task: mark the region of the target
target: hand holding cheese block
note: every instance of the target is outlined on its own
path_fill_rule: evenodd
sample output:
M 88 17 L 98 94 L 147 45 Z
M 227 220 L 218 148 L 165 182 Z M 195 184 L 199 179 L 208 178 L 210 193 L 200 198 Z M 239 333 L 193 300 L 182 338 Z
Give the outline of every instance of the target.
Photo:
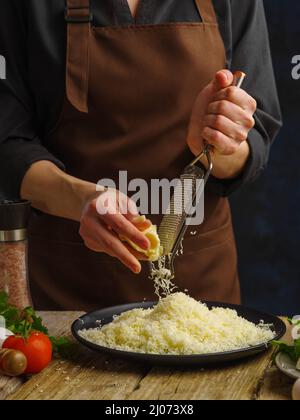
M 124 242 L 127 242 L 134 250 L 143 255 L 145 255 L 146 259 L 153 262 L 158 260 L 162 255 L 163 251 L 157 231 L 157 226 L 151 224 L 150 226 L 146 225 L 147 220 L 145 216 L 139 216 L 135 218 L 134 223 L 148 239 L 150 243 L 150 248 L 146 250 L 140 247 L 132 241 L 124 236 L 120 235 L 120 239 Z M 143 229 L 144 225 L 146 227 Z
M 109 189 L 107 191 L 101 192 L 97 199 L 89 200 L 84 206 L 80 221 L 80 228 L 79 232 L 86 246 L 94 252 L 103 252 L 118 259 L 135 274 L 141 273 L 141 265 L 138 259 L 143 259 L 143 254 L 136 252 L 136 256 L 132 247 L 127 246 L 120 240 L 120 236 L 128 238 L 141 249 L 146 250 L 151 246 L 148 238 L 141 232 L 151 225 L 150 221 L 146 220 L 142 223 L 137 223 L 134 221 L 140 217 L 135 203 L 129 197 L 117 190 Z

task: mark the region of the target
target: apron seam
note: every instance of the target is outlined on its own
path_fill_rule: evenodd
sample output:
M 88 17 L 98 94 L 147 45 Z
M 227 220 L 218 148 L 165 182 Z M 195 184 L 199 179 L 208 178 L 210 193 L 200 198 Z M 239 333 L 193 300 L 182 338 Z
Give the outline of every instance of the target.
M 117 31 L 128 30 L 136 31 L 143 30 L 157 30 L 161 29 L 180 28 L 201 28 L 205 29 L 207 27 L 215 28 L 219 29 L 219 25 L 216 23 L 202 23 L 204 22 L 196 23 L 177 23 L 179 22 L 174 23 L 170 22 L 172 23 L 154 24 L 132 25 L 112 26 L 108 26 L 102 27 L 92 26 L 92 31 L 95 32 Z

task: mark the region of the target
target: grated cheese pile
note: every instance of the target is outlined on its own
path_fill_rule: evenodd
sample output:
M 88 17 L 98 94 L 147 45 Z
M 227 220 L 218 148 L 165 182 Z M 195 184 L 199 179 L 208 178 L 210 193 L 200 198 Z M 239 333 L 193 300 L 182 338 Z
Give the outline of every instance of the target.
M 258 326 L 238 316 L 236 312 L 230 309 L 216 308 L 209 310 L 207 306 L 182 293 L 174 293 L 159 301 L 155 308 L 145 309 L 135 309 L 124 313 L 116 317 L 111 323 L 96 329 L 83 330 L 79 333 L 84 339 L 99 345 L 120 350 L 143 353 L 184 355 L 195 354 L 203 354 L 237 350 L 268 342 L 274 338 L 274 334 L 268 326 L 262 324 Z

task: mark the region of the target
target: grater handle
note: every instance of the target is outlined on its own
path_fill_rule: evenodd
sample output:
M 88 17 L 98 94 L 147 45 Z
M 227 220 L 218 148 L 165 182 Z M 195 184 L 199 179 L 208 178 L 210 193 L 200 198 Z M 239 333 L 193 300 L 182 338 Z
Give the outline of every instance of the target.
M 240 71 L 236 71 L 234 74 L 234 79 L 232 85 L 233 86 L 237 86 L 235 87 L 241 88 L 242 85 L 246 77 L 246 75 L 245 73 Z
M 205 187 L 213 169 L 213 165 L 211 157 L 211 153 L 213 150 L 213 146 L 205 142 L 204 148 L 200 155 L 194 159 L 194 161 L 189 166 L 193 166 L 205 156 L 208 162 L 208 166 L 205 174 L 204 179 L 203 187 Z M 170 262 L 171 272 L 174 273 L 174 260 L 176 256 L 182 241 L 187 229 L 186 223 L 181 229 L 176 241 L 171 255 Z M 240 89 L 246 77 L 246 73 L 239 71 L 234 73 L 234 79 L 232 85 L 238 87 Z
M 198 157 L 197 156 L 191 164 L 192 165 L 194 165 L 199 161 L 205 156 L 207 158 L 209 165 L 208 164 L 207 174 L 208 174 L 207 178 L 209 177 L 211 173 L 213 168 L 211 159 L 210 154 L 213 150 L 213 146 L 205 142 L 205 145 L 203 150 Z M 240 89 L 246 77 L 245 73 L 240 71 L 236 71 L 233 75 L 234 77 L 233 81 L 232 86 L 235 86 Z

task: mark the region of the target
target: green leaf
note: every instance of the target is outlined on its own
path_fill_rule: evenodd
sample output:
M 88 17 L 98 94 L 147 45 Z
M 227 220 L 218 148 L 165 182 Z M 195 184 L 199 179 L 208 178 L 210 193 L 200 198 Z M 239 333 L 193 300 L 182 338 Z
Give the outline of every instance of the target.
M 296 360 L 297 362 L 300 358 L 300 339 L 296 339 L 298 340 L 295 340 L 295 354 Z
M 50 338 L 52 345 L 54 354 L 56 354 L 62 357 L 67 359 L 71 359 L 75 357 L 78 351 L 78 345 L 72 340 L 66 337 L 50 337 Z
M 0 292 L 0 313 L 8 309 L 8 295 L 4 292 Z
M 278 354 L 280 352 L 287 354 L 294 362 L 298 362 L 298 361 L 300 357 L 300 338 L 299 340 L 295 340 L 294 345 L 290 345 L 286 343 L 278 341 L 274 341 L 273 343 L 276 347 L 276 354 Z
M 291 318 L 287 318 L 287 319 L 290 324 L 291 325 L 295 326 L 300 325 L 300 319 L 294 320 L 296 319 Z
M 1 315 L 6 321 L 7 329 L 10 324 L 12 324 L 13 325 L 18 319 L 19 314 L 17 309 L 13 308 L 9 308 L 2 312 Z
M 32 316 L 33 321 L 32 326 L 32 330 L 38 331 L 43 333 L 48 336 L 49 336 L 49 332 L 48 330 L 43 324 L 42 318 L 37 316 L 35 314 L 33 315 Z
M 23 314 L 28 317 L 34 316 L 35 314 L 35 312 L 33 308 L 32 307 L 28 307 L 23 310 Z

